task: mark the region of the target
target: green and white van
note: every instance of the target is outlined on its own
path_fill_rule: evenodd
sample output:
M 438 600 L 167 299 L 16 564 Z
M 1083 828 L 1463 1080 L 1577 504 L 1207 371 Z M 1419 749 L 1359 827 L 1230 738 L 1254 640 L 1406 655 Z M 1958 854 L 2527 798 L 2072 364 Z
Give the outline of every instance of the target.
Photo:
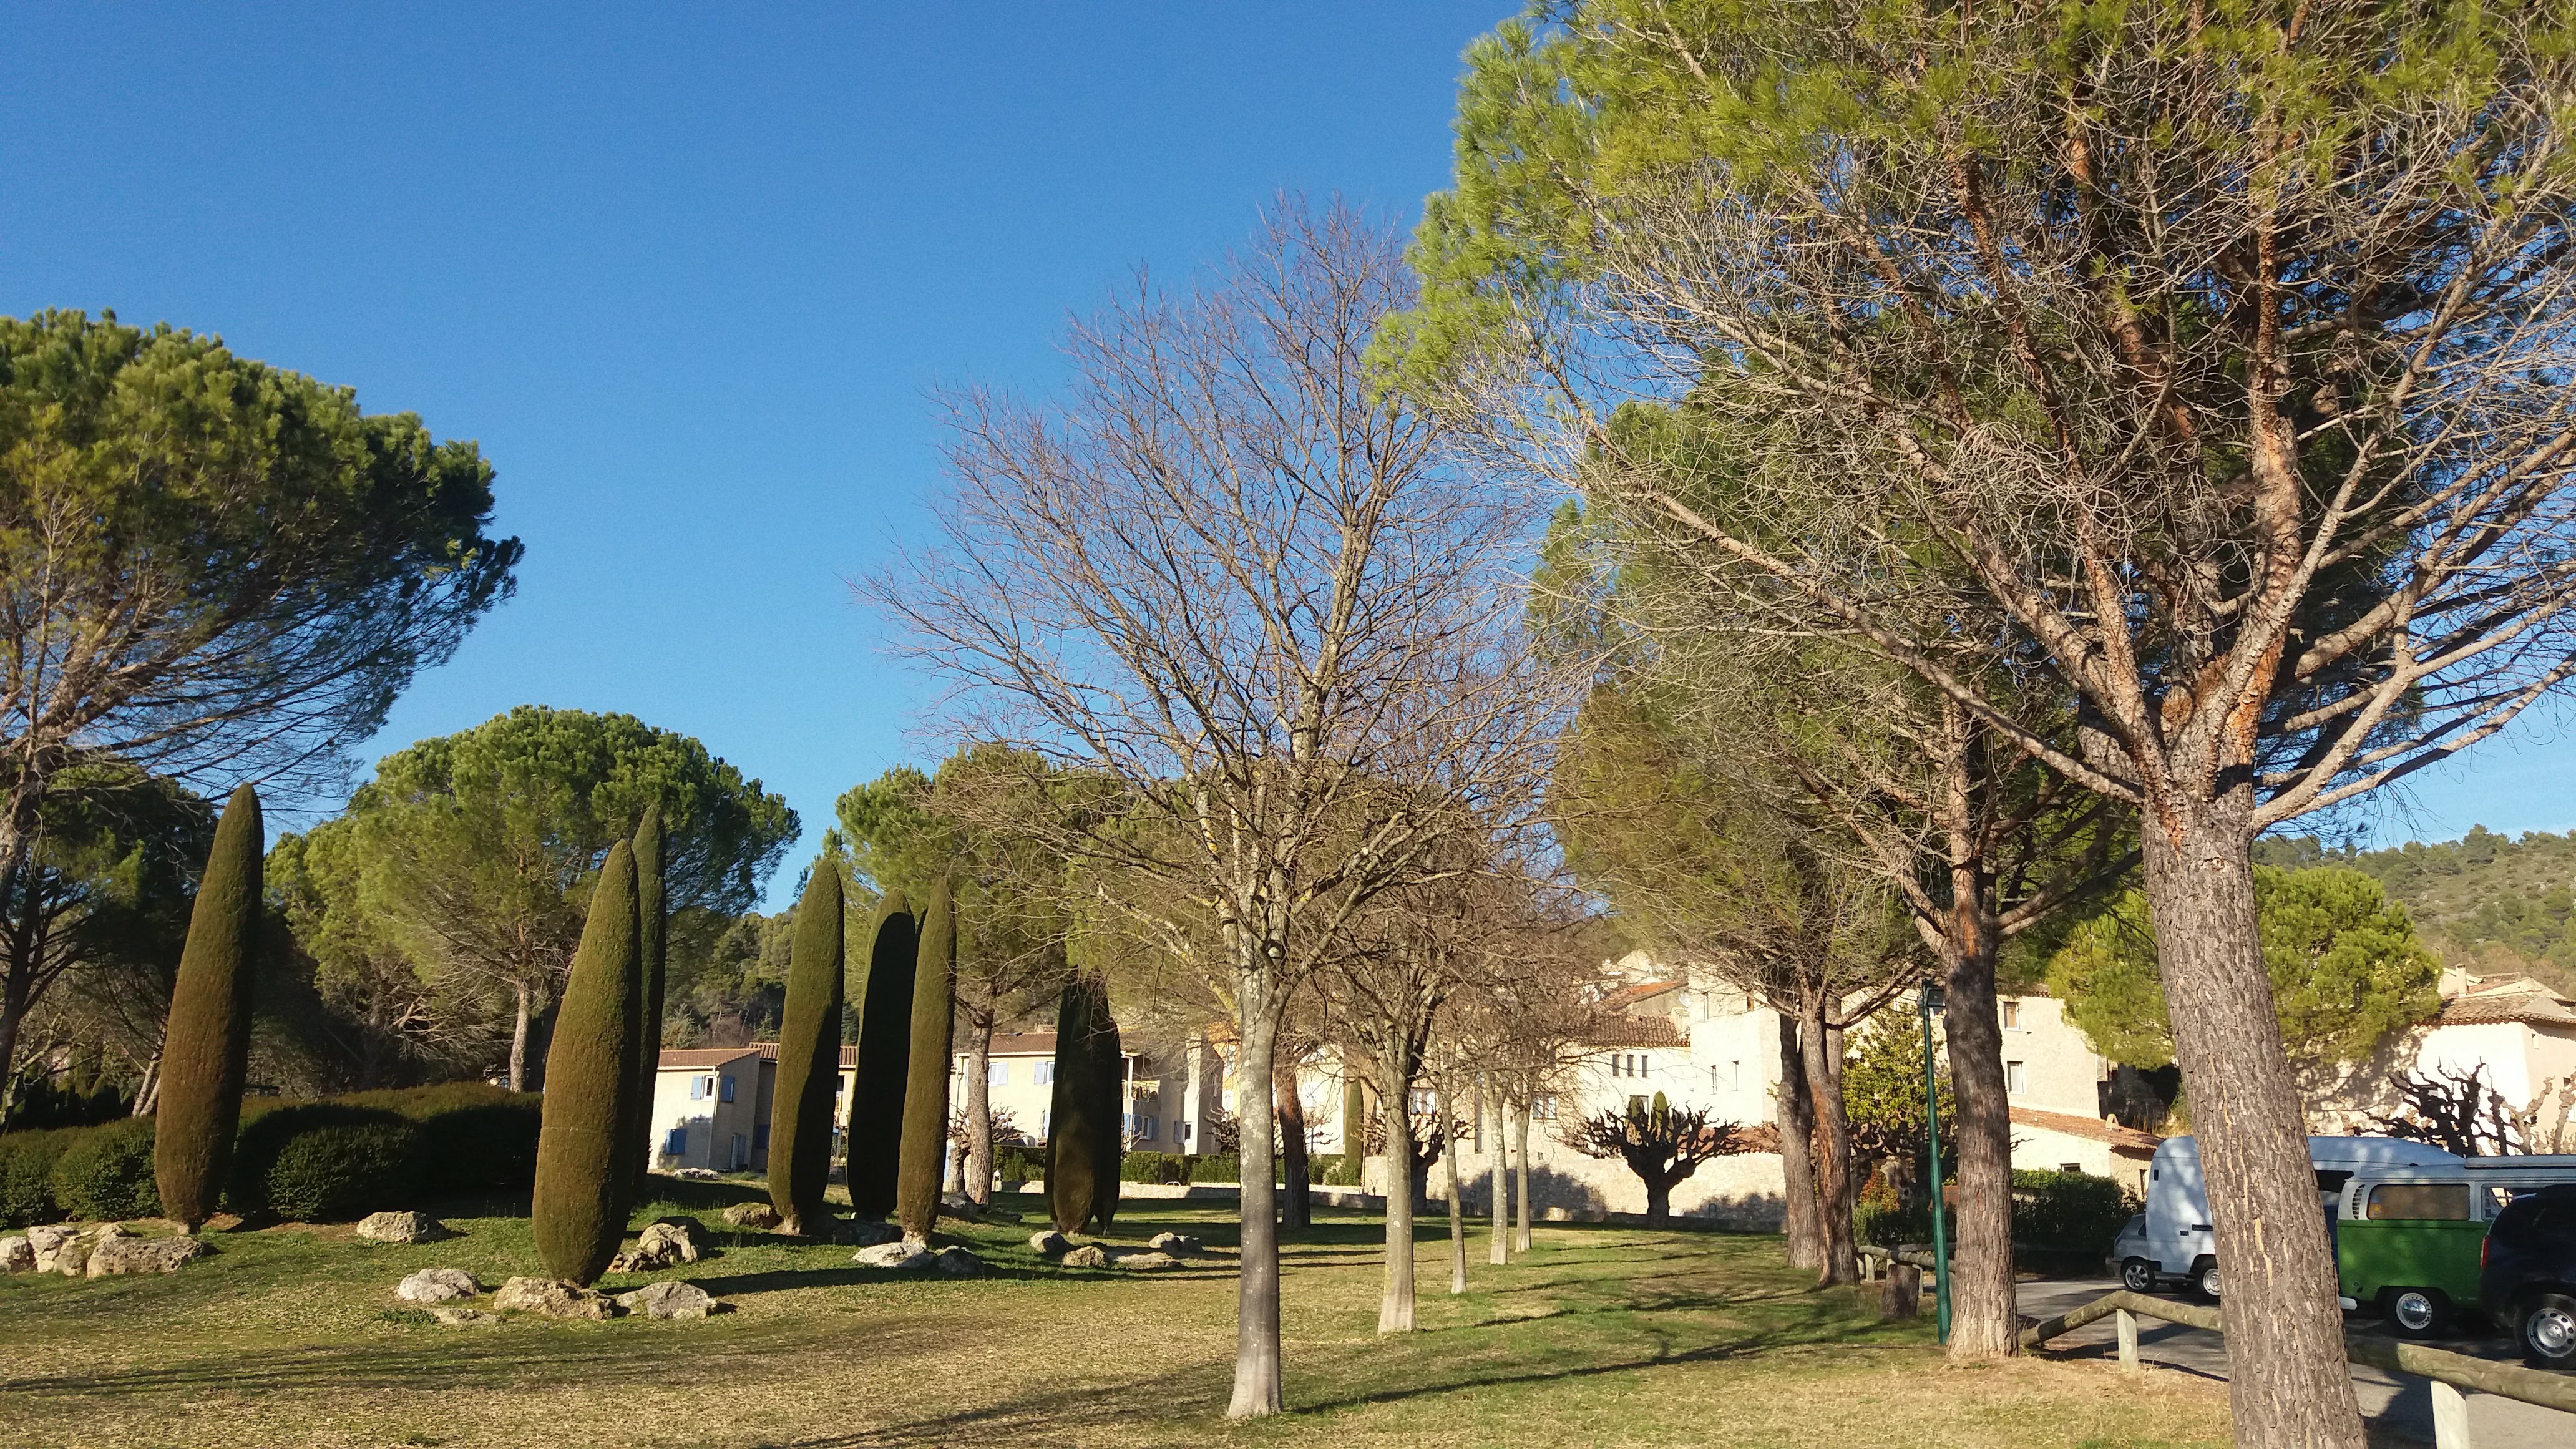
M 2449 1331 L 2457 1310 L 2476 1304 L 2483 1242 L 2488 1226 L 2513 1193 L 2576 1180 L 2576 1156 L 2524 1156 L 2457 1159 L 2455 1165 L 2394 1165 L 2357 1170 L 2340 1186 L 2331 1220 L 2344 1307 L 2379 1311 L 2394 1332 L 2407 1337 L 2436 1337 Z

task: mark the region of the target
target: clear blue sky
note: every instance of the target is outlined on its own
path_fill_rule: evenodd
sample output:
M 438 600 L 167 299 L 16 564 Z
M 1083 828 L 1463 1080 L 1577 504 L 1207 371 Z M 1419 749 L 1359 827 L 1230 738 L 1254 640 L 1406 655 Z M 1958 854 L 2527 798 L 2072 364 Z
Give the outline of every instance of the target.
M 483 623 L 453 662 L 418 679 L 364 759 L 528 702 L 629 713 L 689 733 L 786 796 L 817 835 L 841 789 L 932 748 L 919 734 L 931 686 L 884 657 L 843 583 L 910 527 L 937 475 L 927 388 L 972 379 L 1043 390 L 1061 375 L 1052 345 L 1064 319 L 1137 264 L 1178 272 L 1235 240 L 1279 187 L 1345 192 L 1405 221 L 1446 177 L 1458 53 L 1514 2 L 1397 4 L 718 7 L 8 5 L 0 10 L 0 313 L 67 305 L 219 333 L 239 352 L 354 388 L 370 411 L 416 410 L 439 435 L 477 439 L 498 470 L 499 524 L 529 545 L 517 598 Z M 2567 827 L 2576 820 L 2569 751 L 2550 742 L 2498 749 L 2418 790 L 2418 810 L 2382 833 Z

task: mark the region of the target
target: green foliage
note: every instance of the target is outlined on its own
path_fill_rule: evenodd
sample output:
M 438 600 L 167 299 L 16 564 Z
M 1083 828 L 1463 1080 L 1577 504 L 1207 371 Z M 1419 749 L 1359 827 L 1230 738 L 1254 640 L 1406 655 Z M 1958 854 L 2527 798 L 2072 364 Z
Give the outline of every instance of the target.
M 242 1127 L 236 1146 L 227 1205 L 245 1215 L 263 1211 L 287 1220 L 317 1222 L 342 1220 L 413 1205 L 425 1189 L 428 1159 L 422 1129 L 400 1112 L 345 1103 L 307 1103 L 267 1111 Z
M 848 1190 L 856 1214 L 879 1219 L 894 1211 L 912 1033 L 912 1000 L 919 940 L 908 898 L 901 890 L 888 890 L 869 933 L 870 945 L 845 1135 Z
M 816 1232 L 828 1221 L 825 1200 L 831 1138 L 831 1113 L 841 1037 L 844 964 L 842 889 L 840 868 L 828 858 L 816 862 L 797 907 L 775 1086 L 768 1166 L 769 1196 L 789 1232 Z
M 2376 882 L 2353 870 L 2330 868 L 2289 871 L 2256 867 L 2260 938 L 2284 1038 L 2293 1065 L 2313 1073 L 2364 1060 L 2390 1035 L 2437 1012 L 2439 964 L 2417 939 L 2404 909 L 2388 902 Z M 2152 929 L 2143 892 L 2131 891 L 2071 931 L 2049 966 L 2049 987 L 2098 1053 L 2141 1069 L 2163 1066 L 2174 1056 Z
M 1043 1180 L 1046 1175 L 1045 1151 L 1018 1145 L 998 1146 L 995 1155 L 996 1174 L 1003 1182 L 1026 1182 Z
M 897 1206 L 899 1221 L 908 1237 L 926 1240 L 935 1225 L 948 1153 L 949 1085 L 954 1021 L 957 939 L 949 882 L 944 876 L 932 879 L 923 916 L 913 993 L 909 1067 L 898 1159 Z
M 1910 1203 L 1902 1201 L 1883 1176 L 1873 1175 L 1855 1200 L 1852 1218 L 1856 1242 L 1891 1248 L 1909 1244 L 1928 1244 L 1931 1239 L 1931 1220 L 1929 1199 Z
M 2131 1216 L 2141 1210 L 2137 1199 L 2111 1179 L 2076 1173 L 2036 1170 L 2013 1171 L 2013 1240 L 2018 1246 L 2103 1252 Z
M 155 1168 L 159 1200 L 170 1218 L 193 1230 L 211 1216 L 224 1187 L 246 1075 L 263 903 L 263 828 L 258 795 L 246 784 L 234 791 L 221 818 L 194 903 L 165 1031 L 158 1096 Z
M 1171 1185 L 1191 1182 L 1194 1159 L 1185 1155 L 1160 1152 L 1127 1152 L 1123 1157 L 1120 1173 L 1121 1180 L 1142 1183 Z M 1064 1228 L 1058 1218 L 1059 1231 L 1078 1231 L 1082 1225 L 1077 1221 L 1072 1228 Z
M 50 1179 L 60 1155 L 83 1136 L 85 1129 L 71 1128 L 46 1131 L 23 1131 L 0 1134 L 0 1227 L 16 1227 L 57 1221 L 59 1214 Z
M 1048 1206 L 1059 1231 L 1076 1232 L 1093 1222 L 1105 1230 L 1115 1216 L 1118 1180 L 1159 1181 L 1163 1178 L 1130 1178 L 1121 1157 L 1123 1146 L 1122 1104 L 1118 1099 L 1122 1062 L 1116 1025 L 1110 1012 L 1105 983 L 1087 971 L 1065 981 L 1060 993 L 1056 1025 L 1056 1066 L 1050 1105 Z
M 1906 1154 L 1916 1161 L 1918 1182 L 1925 1141 L 1925 1071 L 1923 1037 L 1917 1017 L 1888 1015 L 1874 1018 L 1852 1038 L 1853 1051 L 1845 1066 L 1843 1089 L 1846 1114 L 1856 1150 L 1865 1158 Z M 1957 1162 L 1957 1108 L 1946 1060 L 1936 1076 L 1942 1147 L 1945 1165 Z
M 619 1168 L 624 1177 L 622 1199 L 631 1211 L 643 1184 L 651 1158 L 650 1119 L 666 1005 L 667 894 L 662 872 L 663 840 L 661 805 L 654 801 L 645 805 L 633 842 L 638 874 L 639 1000 L 643 1005 L 636 1018 L 636 1041 L 629 1065 L 632 1074 Z
M 77 1140 L 64 1147 L 54 1163 L 50 1185 L 52 1198 L 65 1218 L 84 1220 L 116 1220 L 169 1215 L 156 1186 L 155 1120 L 138 1118 L 79 1131 Z
M 2335 865 L 2369 874 L 2409 914 L 2426 946 L 2450 965 L 2482 974 L 2529 973 L 2563 991 L 2576 991 L 2576 833 L 2525 832 L 2512 838 L 2474 826 L 2456 842 L 2410 842 L 2384 849 L 2326 848 L 2314 837 L 2271 837 L 2256 842 L 2257 863 L 2289 868 Z
M 474 1082 L 345 1094 L 327 1100 L 338 1105 L 395 1112 L 417 1124 L 422 1191 L 432 1196 L 486 1191 L 525 1192 L 533 1189 L 542 1121 L 543 1097 Z
M 640 950 L 636 872 L 631 850 L 622 840 L 611 848 L 599 879 L 550 1044 L 531 1215 L 536 1244 L 551 1276 L 584 1286 L 596 1280 L 615 1254 L 626 1221 L 615 1162 L 621 1139 L 637 1016 Z

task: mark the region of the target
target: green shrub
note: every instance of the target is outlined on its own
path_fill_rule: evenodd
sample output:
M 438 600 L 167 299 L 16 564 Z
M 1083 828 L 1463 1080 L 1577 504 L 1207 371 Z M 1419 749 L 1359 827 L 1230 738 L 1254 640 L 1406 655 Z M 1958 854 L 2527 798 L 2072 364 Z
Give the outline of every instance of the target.
M 2055 1249 L 2098 1251 L 2105 1249 L 2129 1217 L 2140 1210 L 2137 1200 L 2111 1179 L 2084 1174 L 2037 1170 L 2018 1170 L 2013 1173 L 2013 1238 L 2017 1245 Z
M 241 1130 L 235 1148 L 228 1203 L 238 1213 L 267 1212 L 288 1220 L 319 1222 L 351 1219 L 376 1211 L 411 1206 L 422 1192 L 426 1176 L 422 1128 L 398 1112 L 340 1101 L 286 1105 L 260 1114 Z
M 1120 1175 L 1123 1181 L 1158 1184 L 1180 1184 L 1190 1180 L 1190 1160 L 1182 1155 L 1159 1152 L 1129 1152 L 1124 1155 Z
M 91 1128 L 68 1128 L 48 1131 L 27 1131 L 0 1135 L 0 1227 L 18 1227 L 56 1221 L 60 1213 L 49 1180 L 60 1155 Z
M 1239 1180 L 1239 1159 L 1233 1154 L 1212 1155 L 1194 1157 L 1190 1162 L 1187 1181 L 1194 1183 L 1233 1183 Z
M 1334 1186 L 1358 1187 L 1361 1182 L 1361 1160 L 1357 1155 L 1341 1154 L 1311 1156 L 1309 1178 L 1311 1183 Z
M 162 1205 L 156 1183 L 154 1158 L 155 1124 L 151 1118 L 138 1118 L 78 1131 L 55 1161 L 51 1175 L 51 1196 L 65 1218 L 85 1220 L 116 1220 L 162 1216 Z
M 1006 1181 L 1029 1181 L 1042 1179 L 1046 1176 L 1044 1158 L 1038 1150 L 1018 1145 L 1000 1147 L 996 1153 L 996 1170 L 999 1177 Z

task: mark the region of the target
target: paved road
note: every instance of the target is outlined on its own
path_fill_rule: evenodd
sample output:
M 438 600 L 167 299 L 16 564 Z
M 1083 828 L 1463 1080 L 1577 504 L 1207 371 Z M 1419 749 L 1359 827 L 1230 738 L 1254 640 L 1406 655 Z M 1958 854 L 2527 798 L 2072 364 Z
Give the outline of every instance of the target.
M 2482 1449 L 2576 1449 L 2576 1415 L 2489 1395 L 2470 1393 L 2467 1397 L 2473 1443 Z M 2353 1366 L 2356 1396 L 2365 1419 L 2379 1436 L 2428 1444 L 2433 1442 L 2430 1381 L 2409 1374 L 2394 1374 L 2366 1365 Z M 2221 1335 L 2176 1324 L 2141 1319 L 2139 1327 L 2140 1358 L 2145 1361 L 2221 1379 L 2228 1375 L 2224 1341 Z M 2114 1279 L 2027 1281 L 2018 1286 L 2019 1311 L 2028 1317 L 2045 1318 L 2061 1314 L 2119 1286 Z M 2051 1341 L 2054 1352 L 2114 1354 L 2116 1322 L 2107 1318 Z M 2438 1344 L 2447 1349 L 2510 1361 L 2514 1357 L 2505 1341 L 2465 1339 Z

